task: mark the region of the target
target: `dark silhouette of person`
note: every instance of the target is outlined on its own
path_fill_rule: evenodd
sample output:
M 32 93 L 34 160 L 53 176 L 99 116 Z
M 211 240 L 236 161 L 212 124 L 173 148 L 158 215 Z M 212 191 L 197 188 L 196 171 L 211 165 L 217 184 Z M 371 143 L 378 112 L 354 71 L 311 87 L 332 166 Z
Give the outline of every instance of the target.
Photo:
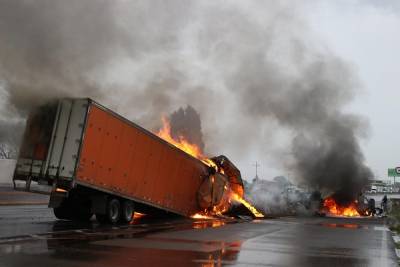
M 370 212 L 370 215 L 374 216 L 376 212 L 375 205 L 375 199 L 371 198 L 368 201 L 368 208 Z
M 387 195 L 384 195 L 383 200 L 382 198 L 381 206 L 383 210 L 383 212 L 386 212 L 387 210 L 387 204 L 388 200 Z

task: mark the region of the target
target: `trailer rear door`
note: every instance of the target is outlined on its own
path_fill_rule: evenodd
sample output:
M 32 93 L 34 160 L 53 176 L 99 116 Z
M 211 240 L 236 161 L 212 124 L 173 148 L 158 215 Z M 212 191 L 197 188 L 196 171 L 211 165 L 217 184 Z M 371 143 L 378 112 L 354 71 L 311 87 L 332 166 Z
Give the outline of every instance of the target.
M 63 99 L 56 102 L 43 106 L 32 112 L 28 120 L 20 153 L 14 176 L 14 180 L 21 181 L 29 181 L 28 192 L 31 181 L 37 182 L 43 184 L 51 185 L 51 180 L 57 177 L 64 179 L 72 180 L 74 176 L 81 144 L 83 136 L 83 132 L 89 103 L 89 99 Z

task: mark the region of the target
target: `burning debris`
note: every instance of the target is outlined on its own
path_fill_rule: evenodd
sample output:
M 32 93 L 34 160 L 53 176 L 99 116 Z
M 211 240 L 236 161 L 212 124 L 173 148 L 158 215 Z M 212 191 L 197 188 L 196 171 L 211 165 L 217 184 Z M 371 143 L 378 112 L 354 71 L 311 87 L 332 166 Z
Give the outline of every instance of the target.
M 334 216 L 351 217 L 355 217 L 374 216 L 380 208 L 375 208 L 375 202 L 374 198 L 366 198 L 363 194 L 359 194 L 357 198 L 349 201 L 343 201 L 344 197 L 336 193 L 329 196 L 323 199 L 320 199 L 319 206 L 317 214 L 322 215 Z M 316 198 L 315 201 L 319 201 Z
M 204 211 L 193 215 L 192 218 L 197 219 L 209 219 L 216 215 L 221 215 L 230 209 L 233 204 L 242 204 L 252 213 L 255 218 L 264 218 L 263 214 L 259 212 L 256 208 L 243 198 L 244 191 L 240 176 L 240 172 L 226 157 L 222 156 L 211 158 L 207 158 L 200 147 L 196 144 L 189 142 L 188 140 L 182 133 L 173 137 L 171 133 L 171 125 L 170 120 L 164 116 L 162 118 L 162 128 L 158 131 L 157 135 L 161 138 L 190 155 L 200 160 L 205 164 L 210 167 L 211 176 L 200 186 L 198 194 L 198 202 L 200 206 Z M 177 114 L 173 112 L 173 116 Z
M 260 212 L 251 204 L 243 198 L 238 195 L 237 194 L 232 192 L 232 198 L 233 200 L 238 202 L 242 204 L 248 209 L 249 209 L 256 219 L 257 218 L 264 218 L 265 216 Z
M 332 197 L 329 197 L 323 200 L 323 211 L 324 211 L 330 215 L 340 216 L 351 217 L 358 217 L 361 215 L 358 211 L 357 202 L 353 201 L 345 205 L 339 205 L 336 200 Z

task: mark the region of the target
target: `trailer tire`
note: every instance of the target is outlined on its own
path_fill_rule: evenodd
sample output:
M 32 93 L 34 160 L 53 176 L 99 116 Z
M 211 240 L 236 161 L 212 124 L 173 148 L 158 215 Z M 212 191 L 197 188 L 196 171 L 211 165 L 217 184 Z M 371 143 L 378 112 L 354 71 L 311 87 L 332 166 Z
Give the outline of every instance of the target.
M 72 219 L 72 215 L 71 214 L 70 209 L 64 206 L 60 206 L 60 207 L 53 208 L 53 210 L 54 214 L 57 219 L 67 220 L 71 220 Z
M 134 212 L 134 205 L 132 201 L 128 200 L 124 200 L 122 203 L 121 208 L 121 214 L 120 219 L 122 223 L 130 223 L 132 220 Z
M 106 217 L 108 222 L 112 224 L 116 224 L 119 220 L 121 215 L 121 205 L 119 200 L 115 198 L 111 198 L 107 204 Z

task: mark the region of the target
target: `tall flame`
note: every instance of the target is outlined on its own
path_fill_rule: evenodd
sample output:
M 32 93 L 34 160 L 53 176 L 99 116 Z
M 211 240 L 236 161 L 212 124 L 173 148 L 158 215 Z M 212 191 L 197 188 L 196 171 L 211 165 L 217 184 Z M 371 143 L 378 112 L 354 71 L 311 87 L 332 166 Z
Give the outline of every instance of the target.
M 171 127 L 170 122 L 167 118 L 163 116 L 162 119 L 163 127 L 158 131 L 157 135 L 161 138 L 190 155 L 200 160 L 208 166 L 215 168 L 216 171 L 224 174 L 223 169 L 217 167 L 217 165 L 210 159 L 205 156 L 200 148 L 195 144 L 190 143 L 184 136 L 179 136 L 177 140 L 172 137 L 171 132 Z M 230 198 L 239 202 L 246 206 L 253 214 L 257 218 L 261 218 L 265 216 L 256 210 L 257 209 L 239 195 L 231 191 Z M 197 219 L 200 218 L 210 218 L 210 215 L 221 214 L 225 210 L 213 210 L 213 214 L 203 213 L 197 213 L 191 217 Z
M 190 143 L 184 136 L 179 136 L 177 141 L 174 139 L 171 134 L 171 126 L 169 120 L 165 117 L 163 115 L 162 120 L 163 126 L 159 131 L 157 134 L 158 136 L 166 141 L 182 150 L 188 154 L 192 155 L 192 156 L 200 159 L 205 158 L 200 148 L 195 144 Z
M 184 136 L 178 136 L 178 140 L 174 139 L 171 134 L 171 127 L 170 122 L 164 115 L 162 118 L 163 127 L 158 131 L 157 135 L 161 138 L 190 155 L 196 158 L 201 160 L 206 165 L 214 168 L 217 169 L 217 165 L 211 160 L 206 157 L 198 145 L 190 143 Z M 223 173 L 222 169 L 221 172 Z

